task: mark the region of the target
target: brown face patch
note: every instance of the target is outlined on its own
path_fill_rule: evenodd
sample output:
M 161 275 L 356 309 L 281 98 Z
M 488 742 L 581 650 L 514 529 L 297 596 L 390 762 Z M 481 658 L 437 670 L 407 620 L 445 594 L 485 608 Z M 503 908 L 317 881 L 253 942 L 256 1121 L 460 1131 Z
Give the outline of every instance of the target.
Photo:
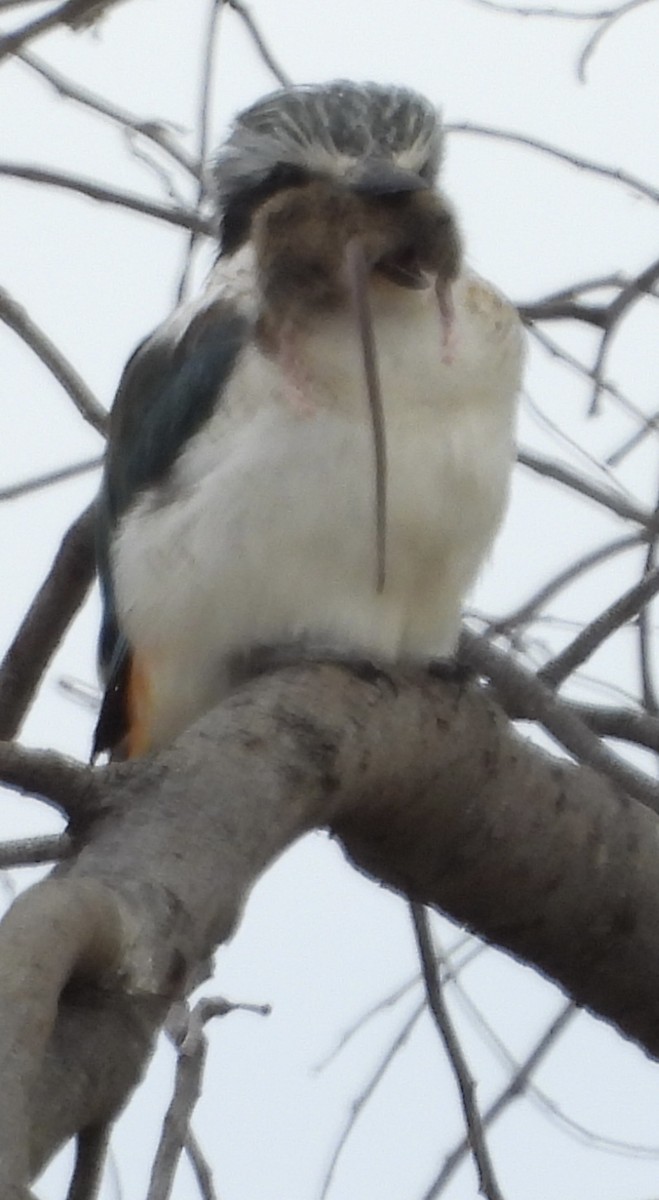
M 260 327 L 276 339 L 276 329 L 284 324 L 302 325 L 310 314 L 334 309 L 350 302 L 345 265 L 347 245 L 357 239 L 361 244 L 368 271 L 403 287 L 424 287 L 438 279 L 447 284 L 460 272 L 461 244 L 454 216 L 442 197 L 432 190 L 376 195 L 353 192 L 337 183 L 317 180 L 303 186 L 284 190 L 267 200 L 253 217 L 251 237 L 255 248 L 264 306 Z

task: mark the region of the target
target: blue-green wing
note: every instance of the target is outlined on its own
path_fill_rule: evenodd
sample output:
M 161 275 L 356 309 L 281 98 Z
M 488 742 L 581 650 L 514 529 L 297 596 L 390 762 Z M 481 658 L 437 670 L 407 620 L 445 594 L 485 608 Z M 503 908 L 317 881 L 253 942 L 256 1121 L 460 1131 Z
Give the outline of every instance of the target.
M 217 301 L 196 313 L 184 331 L 168 337 L 166 326 L 140 344 L 126 366 L 111 413 L 104 474 L 98 506 L 97 555 L 103 610 L 98 650 L 100 670 L 107 686 L 94 737 L 93 756 L 119 745 L 127 730 L 126 685 L 130 670 L 130 648 L 120 628 L 116 609 L 110 559 L 111 546 L 120 520 L 143 491 L 165 482 L 168 474 L 188 440 L 202 428 L 216 406 L 248 335 L 249 321 L 225 301 Z

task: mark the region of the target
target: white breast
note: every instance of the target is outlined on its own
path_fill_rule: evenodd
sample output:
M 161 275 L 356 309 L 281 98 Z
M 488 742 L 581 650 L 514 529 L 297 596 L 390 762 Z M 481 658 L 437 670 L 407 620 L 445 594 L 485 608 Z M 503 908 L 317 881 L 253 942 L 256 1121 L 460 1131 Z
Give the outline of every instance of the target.
M 278 363 L 251 346 L 242 354 L 211 422 L 190 443 L 175 468 L 171 503 L 159 504 L 146 494 L 124 519 L 113 553 L 119 615 L 133 645 L 157 666 L 155 743 L 168 740 L 223 693 L 228 662 L 237 651 L 304 638 L 314 644 L 379 660 L 447 654 L 455 644 L 463 600 L 493 539 L 505 505 L 512 454 L 512 425 L 522 357 L 520 327 L 515 310 L 481 280 L 466 276 L 455 285 L 456 323 L 453 363 L 443 363 L 440 320 L 433 292 L 413 292 L 387 285 L 372 297 L 387 440 L 387 527 L 385 588 L 377 594 L 373 446 L 362 356 L 353 320 L 347 314 L 321 320 L 300 345 L 301 396 Z

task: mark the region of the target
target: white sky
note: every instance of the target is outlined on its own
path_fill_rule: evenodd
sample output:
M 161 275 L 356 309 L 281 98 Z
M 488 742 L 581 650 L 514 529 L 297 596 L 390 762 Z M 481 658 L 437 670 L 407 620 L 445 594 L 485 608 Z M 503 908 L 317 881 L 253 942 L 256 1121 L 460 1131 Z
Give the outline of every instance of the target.
M 269 1019 L 236 1013 L 212 1027 L 206 1091 L 193 1124 L 215 1168 L 221 1200 L 313 1200 L 349 1107 L 415 1003 L 418 992 L 381 1016 L 322 1074 L 312 1070 L 353 1020 L 416 970 L 409 921 L 403 902 L 346 869 L 337 848 L 319 834 L 296 846 L 258 884 L 234 943 L 219 954 L 216 990 L 234 1000 L 273 1004 Z M 296 82 L 347 77 L 406 83 L 428 94 L 451 123 L 466 120 L 520 130 L 657 183 L 659 7 L 646 4 L 612 28 L 592 62 L 586 86 L 575 81 L 574 62 L 590 26 L 498 16 L 464 0 L 332 0 L 253 0 L 252 10 L 281 64 Z M 170 227 L 56 191 L 0 178 L 0 281 L 56 342 L 107 405 L 125 360 L 137 341 L 172 308 L 185 239 Z M 471 263 L 516 299 L 532 298 L 582 277 L 642 269 L 657 252 L 656 205 L 531 152 L 457 134 L 450 139 L 444 181 L 462 216 Z M 130 0 L 111 13 L 94 35 L 52 34 L 33 46 L 51 65 L 135 112 L 193 130 L 205 5 L 195 0 Z M 423 1021 L 359 1122 L 334 1181 L 331 1200 L 416 1200 L 461 1132 L 454 1087 L 428 1022 Z M 0 159 L 48 165 L 165 199 L 152 171 L 129 155 L 115 128 L 54 97 L 24 66 L 8 63 L 0 72 Z M 646 1200 L 659 1193 L 659 1163 L 597 1153 L 565 1137 L 524 1101 L 510 1110 L 490 1141 L 506 1200 Z M 581 1015 L 538 1076 L 538 1083 L 574 1118 L 609 1136 L 659 1145 L 657 1069 L 605 1027 Z M 505 529 L 473 606 L 503 613 L 522 599 L 560 563 L 622 530 L 587 506 L 520 473 Z M 16 336 L 0 326 L 0 486 L 99 452 L 100 441 Z M 4 647 L 45 571 L 63 530 L 95 492 L 96 479 L 90 476 L 29 499 L 0 505 L 0 641 Z M 465 972 L 464 982 L 514 1056 L 523 1056 L 562 999 L 530 971 L 488 951 Z M 92 600 L 67 638 L 25 729 L 25 740 L 86 756 L 93 716 L 64 699 L 56 684 L 63 675 L 92 684 L 98 605 Z M 609 404 L 599 420 L 584 422 L 585 393 L 560 366 L 532 357 L 527 386 L 550 419 L 600 457 L 634 428 Z M 127 1200 L 145 1195 L 149 1157 L 168 1092 L 173 1056 L 165 1048 L 115 1136 L 115 1150 Z M 223 13 L 213 104 L 214 144 L 237 109 L 274 86 L 234 13 Z M 610 374 L 648 412 L 656 406 L 657 353 L 656 314 L 638 311 L 611 357 Z M 593 614 L 632 579 L 629 554 L 557 602 L 553 611 L 579 620 Z M 455 1007 L 483 1103 L 507 1078 L 496 1058 Z M 657 478 L 655 446 L 651 441 L 619 472 L 621 481 L 639 501 L 653 504 Z M 57 826 L 40 805 L 4 795 L 1 830 L 10 837 Z M 592 672 L 637 687 L 626 632 L 595 660 Z M 547 435 L 525 411 L 519 424 L 523 442 L 582 466 L 584 461 Z M 467 1164 L 445 1193 L 449 1200 L 476 1200 L 474 1169 Z M 63 1195 L 64 1164 L 54 1164 L 39 1190 L 45 1200 Z M 596 348 L 591 331 L 569 334 L 571 349 Z M 183 1168 L 173 1200 L 189 1200 L 195 1190 Z M 546 639 L 557 646 L 568 634 L 551 630 Z M 117 1195 L 109 1177 L 102 1200 Z M 446 945 L 459 936 L 444 925 Z

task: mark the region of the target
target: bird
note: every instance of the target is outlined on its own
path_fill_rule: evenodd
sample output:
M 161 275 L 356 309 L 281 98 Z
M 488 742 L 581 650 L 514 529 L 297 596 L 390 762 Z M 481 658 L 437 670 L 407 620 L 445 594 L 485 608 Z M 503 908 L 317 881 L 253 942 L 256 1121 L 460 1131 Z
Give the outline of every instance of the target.
M 426 98 L 406 87 L 341 81 L 288 86 L 258 100 L 238 115 L 208 171 L 217 219 L 217 255 L 200 295 L 182 304 L 141 344 L 127 362 L 110 415 L 109 436 L 98 508 L 97 553 L 103 611 L 98 658 L 104 691 L 92 752 L 128 760 L 158 751 L 248 679 L 260 653 L 281 646 L 302 658 L 317 653 L 381 665 L 450 658 L 456 646 L 465 598 L 492 546 L 506 507 L 514 450 L 515 413 L 523 360 L 523 338 L 516 308 L 466 265 L 459 220 L 439 181 L 445 136 L 440 115 Z M 366 345 L 371 340 L 385 454 L 377 467 Z M 378 493 L 381 545 L 375 532 Z

